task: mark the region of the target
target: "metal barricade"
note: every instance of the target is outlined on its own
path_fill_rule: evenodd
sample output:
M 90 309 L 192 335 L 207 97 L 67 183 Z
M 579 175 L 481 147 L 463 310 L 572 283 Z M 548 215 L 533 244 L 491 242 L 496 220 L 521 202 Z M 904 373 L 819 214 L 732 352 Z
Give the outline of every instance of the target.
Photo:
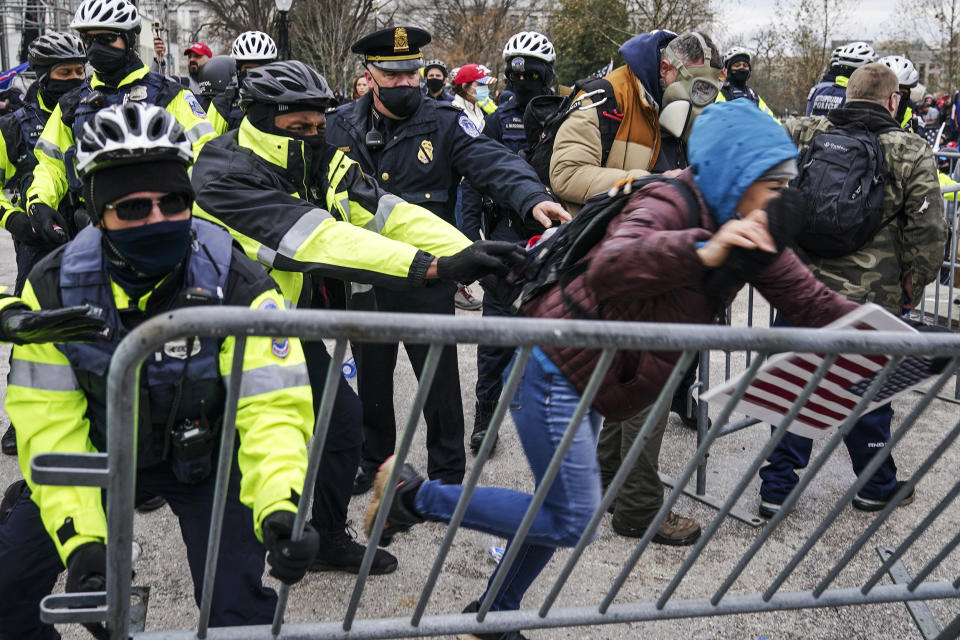
M 883 332 L 757 329 L 711 326 L 461 317 L 378 313 L 253 311 L 239 308 L 200 308 L 166 314 L 142 324 L 118 346 L 108 378 L 108 454 L 43 454 L 32 459 L 35 482 L 105 487 L 109 537 L 106 593 L 50 595 L 40 609 L 44 620 L 57 623 L 107 621 L 114 639 L 128 638 L 131 603 L 131 555 L 136 474 L 135 439 L 140 365 L 160 344 L 189 336 L 237 336 L 227 396 L 199 624 L 196 629 L 135 633 L 135 638 L 391 638 L 576 626 L 904 601 L 922 609 L 922 601 L 960 597 L 960 571 L 945 561 L 960 542 L 960 536 L 937 542 L 941 549 L 912 578 L 879 585 L 887 571 L 904 573 L 901 561 L 936 518 L 948 510 L 960 491 L 957 481 L 901 540 L 891 540 L 868 580 L 837 586 L 836 579 L 877 531 L 889 536 L 885 523 L 898 502 L 916 486 L 960 437 L 960 420 L 944 426 L 936 442 L 926 441 L 919 466 L 891 503 L 874 517 L 864 518 L 862 530 L 825 574 L 798 580 L 795 571 L 885 459 L 913 428 L 960 365 L 960 336 L 927 334 L 914 338 Z M 325 621 L 283 624 L 289 588 L 282 588 L 273 626 L 207 628 L 234 436 L 244 348 L 248 336 L 298 337 L 336 341 L 309 451 L 310 461 L 294 530 L 297 538 L 302 532 L 348 341 L 401 341 L 431 345 L 398 445 L 394 475 L 408 455 L 421 411 L 444 345 L 477 343 L 518 348 L 515 368 L 509 373 L 489 431 L 464 484 L 463 492 L 411 616 L 365 620 L 357 614 L 386 515 L 381 509 L 346 611 L 330 611 Z M 598 349 L 600 359 L 502 563 L 492 595 L 513 563 L 580 424 L 617 350 L 659 350 L 683 353 L 608 489 L 545 599 L 536 609 L 490 613 L 491 597 L 482 602 L 477 614 L 424 615 L 469 502 L 535 345 Z M 659 420 L 668 412 L 673 394 L 695 353 L 709 350 L 753 352 L 748 373 L 700 440 L 657 515 L 599 601 L 557 606 L 557 597 L 571 582 L 604 516 Z M 768 354 L 789 350 L 826 355 L 785 417 L 756 455 L 742 460 L 742 474 L 714 518 L 654 600 L 630 601 L 621 590 L 642 572 L 638 564 L 657 531 L 732 416 L 733 408 Z M 725 563 L 726 576 L 712 574 L 706 579 L 714 583 L 701 598 L 676 591 L 717 534 L 765 460 L 840 353 L 889 356 L 840 430 L 828 439 L 778 513 L 760 531 L 746 530 L 745 552 Z M 910 409 L 890 439 L 790 557 L 777 565 L 773 581 L 761 584 L 743 574 L 779 527 L 900 361 L 907 356 L 948 357 L 948 365 Z M 929 637 L 949 638 L 960 623 L 960 615 Z M 390 504 L 394 483 L 390 482 L 384 502 Z M 789 592 L 782 587 L 793 576 Z

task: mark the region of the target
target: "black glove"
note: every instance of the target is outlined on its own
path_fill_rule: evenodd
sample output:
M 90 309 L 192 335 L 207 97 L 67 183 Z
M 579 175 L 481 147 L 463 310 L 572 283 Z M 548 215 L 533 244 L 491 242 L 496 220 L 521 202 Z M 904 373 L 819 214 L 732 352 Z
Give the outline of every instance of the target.
M 64 243 L 68 240 L 67 233 L 67 223 L 61 214 L 55 209 L 43 203 L 35 203 L 29 206 L 30 218 L 35 232 L 42 237 L 45 245 L 55 247 Z
M 269 514 L 262 523 L 263 543 L 267 550 L 267 561 L 271 567 L 270 574 L 285 584 L 291 585 L 301 580 L 312 563 L 319 549 L 319 535 L 310 523 L 305 523 L 303 534 L 300 540 L 295 542 L 291 540 L 295 514 L 289 511 L 280 510 Z
M 67 567 L 68 572 L 65 588 L 66 593 L 100 592 L 106 590 L 106 546 L 102 543 L 86 543 L 76 548 L 68 558 Z M 105 625 L 101 623 L 88 623 L 83 625 L 95 638 L 105 640 L 109 638 L 109 634 Z
M 58 309 L 34 311 L 24 305 L 14 304 L 6 307 L 0 313 L 0 338 L 17 344 L 44 342 L 75 342 L 94 341 L 103 336 L 106 326 L 104 311 L 98 307 L 83 305 Z
M 8 232 L 18 241 L 27 245 L 42 246 L 46 243 L 42 236 L 36 233 L 27 214 L 21 211 L 14 211 L 8 218 L 5 227 Z
M 796 248 L 796 237 L 802 229 L 809 209 L 809 201 L 798 189 L 787 187 L 781 191 L 780 196 L 768 203 L 765 208 L 767 215 L 769 233 L 773 238 L 779 251 L 786 247 Z
M 918 360 L 927 365 L 927 370 L 930 376 L 941 374 L 949 362 L 951 358 L 947 356 L 933 357 L 928 356 Z M 952 334 L 951 330 L 945 327 L 937 325 L 928 325 L 918 322 L 907 321 L 920 332 L 925 333 L 937 333 Z
M 519 244 L 501 241 L 481 240 L 453 255 L 439 258 L 437 262 L 437 271 L 439 278 L 467 283 L 472 282 L 488 274 L 506 275 L 512 266 L 524 262 L 526 254 Z

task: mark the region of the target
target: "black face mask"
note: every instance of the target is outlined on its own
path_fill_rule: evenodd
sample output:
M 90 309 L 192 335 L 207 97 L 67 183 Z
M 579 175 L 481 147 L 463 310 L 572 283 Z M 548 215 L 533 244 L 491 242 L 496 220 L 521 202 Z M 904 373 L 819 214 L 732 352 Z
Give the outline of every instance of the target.
M 377 94 L 383 106 L 393 114 L 402 119 L 412 116 L 416 112 L 420 105 L 422 98 L 421 89 L 416 86 L 383 87 L 375 83 L 377 88 Z
M 89 62 L 99 73 L 110 75 L 122 70 L 128 61 L 128 51 L 115 48 L 98 42 L 94 42 L 87 51 Z
M 429 91 L 432 94 L 437 94 L 442 90 L 444 83 L 443 79 L 439 78 L 429 78 L 425 81 Z
M 525 106 L 535 97 L 549 93 L 547 86 L 541 81 L 530 79 L 515 81 L 511 83 L 511 87 L 517 99 L 518 103 L 521 107 Z
M 75 88 L 81 86 L 84 80 L 77 78 L 67 80 L 57 79 L 47 79 L 41 93 L 46 106 L 52 109 L 63 95 Z
M 728 72 L 728 78 L 731 83 L 737 86 L 744 86 L 749 78 L 750 76 L 750 69 L 739 69 Z

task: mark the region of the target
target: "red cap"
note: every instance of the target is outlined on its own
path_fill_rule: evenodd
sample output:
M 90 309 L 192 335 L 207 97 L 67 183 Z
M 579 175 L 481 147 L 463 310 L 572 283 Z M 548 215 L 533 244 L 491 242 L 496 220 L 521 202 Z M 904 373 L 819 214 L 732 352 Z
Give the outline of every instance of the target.
M 192 52 L 198 55 L 205 56 L 212 58 L 213 56 L 212 50 L 205 44 L 201 42 L 196 42 L 184 51 L 184 55 L 186 55 L 191 52 Z
M 482 84 L 489 84 L 495 81 L 495 78 L 488 76 L 482 67 L 477 64 L 468 64 L 461 67 L 453 80 L 454 84 L 464 84 L 472 82 L 478 82 Z

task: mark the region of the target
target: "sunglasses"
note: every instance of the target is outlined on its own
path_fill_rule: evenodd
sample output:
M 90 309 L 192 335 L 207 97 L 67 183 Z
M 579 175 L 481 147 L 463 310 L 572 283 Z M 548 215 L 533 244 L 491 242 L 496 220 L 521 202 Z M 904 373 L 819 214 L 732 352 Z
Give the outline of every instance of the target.
M 91 34 L 82 34 L 81 38 L 86 48 L 90 47 L 95 43 L 99 43 L 105 45 L 112 45 L 117 39 L 121 37 L 121 34 L 117 32 L 103 32 L 105 33 Z
M 168 216 L 178 215 L 192 206 L 192 198 L 189 194 L 177 193 L 169 193 L 157 198 L 144 197 L 128 199 L 114 203 L 109 203 L 104 206 L 104 211 L 109 210 L 115 211 L 118 218 L 125 221 L 136 221 L 146 219 L 150 214 L 155 204 L 163 215 Z
M 507 74 L 508 81 L 517 82 L 527 79 L 525 80 L 541 81 L 542 77 L 540 73 L 535 71 L 516 72 L 512 71 Z

